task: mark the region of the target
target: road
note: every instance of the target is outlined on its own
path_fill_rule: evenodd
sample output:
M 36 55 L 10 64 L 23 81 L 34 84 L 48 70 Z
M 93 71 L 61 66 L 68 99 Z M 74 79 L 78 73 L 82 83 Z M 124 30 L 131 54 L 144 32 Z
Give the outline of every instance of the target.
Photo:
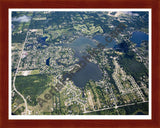
M 122 107 L 128 106 L 135 105 L 135 103 L 131 103 L 131 104 L 120 105 L 118 106 L 106 108 L 96 110 L 92 111 L 87 111 L 82 113 L 89 113 L 97 111 L 101 111 L 110 109 L 116 109 Z M 143 102 L 137 102 L 137 104 L 139 104 L 144 103 L 149 101 L 145 101 Z M 115 107 L 116 107 L 117 108 L 115 108 Z
M 16 71 L 15 75 L 13 79 L 13 90 L 20 96 L 21 96 L 25 104 L 25 113 L 27 116 L 28 107 L 27 106 L 27 102 L 23 95 L 17 90 L 15 86 L 16 76 L 18 72 L 20 63 L 21 61 L 22 56 L 25 44 L 26 44 L 28 35 L 29 33 L 29 31 L 28 31 L 23 45 L 20 57 Z

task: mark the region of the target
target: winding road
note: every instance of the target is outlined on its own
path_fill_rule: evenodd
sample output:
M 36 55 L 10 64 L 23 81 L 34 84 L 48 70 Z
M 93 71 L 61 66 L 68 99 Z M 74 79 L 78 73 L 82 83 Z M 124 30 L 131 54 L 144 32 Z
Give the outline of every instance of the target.
M 13 90 L 20 96 L 21 96 L 25 104 L 25 115 L 27 115 L 28 107 L 27 106 L 27 102 L 23 95 L 17 90 L 15 86 L 16 76 L 18 72 L 20 63 L 21 61 L 22 56 L 25 44 L 27 42 L 27 38 L 29 33 L 29 31 L 28 31 L 23 45 L 20 57 L 16 71 L 15 75 L 13 79 Z

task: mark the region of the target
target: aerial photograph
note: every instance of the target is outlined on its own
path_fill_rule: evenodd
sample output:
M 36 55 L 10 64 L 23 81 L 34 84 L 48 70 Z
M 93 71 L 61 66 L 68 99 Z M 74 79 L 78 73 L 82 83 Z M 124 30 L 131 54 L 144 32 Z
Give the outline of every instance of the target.
M 103 10 L 81 10 L 77 11 L 64 10 L 44 10 L 39 11 L 35 10 L 19 10 L 11 10 L 11 17 L 10 26 L 11 34 L 10 51 L 11 55 L 10 76 L 10 107 L 12 116 L 19 115 L 139 115 L 149 115 L 149 92 L 150 88 L 149 83 L 149 69 L 150 65 L 149 52 L 150 47 L 149 36 L 149 11 L 118 11 L 111 10 L 107 11 Z

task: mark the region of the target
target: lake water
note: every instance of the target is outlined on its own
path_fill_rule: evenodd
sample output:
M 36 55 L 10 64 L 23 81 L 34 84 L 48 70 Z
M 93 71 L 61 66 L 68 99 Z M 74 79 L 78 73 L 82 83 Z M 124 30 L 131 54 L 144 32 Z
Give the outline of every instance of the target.
M 108 42 L 106 41 L 104 36 L 100 35 L 97 35 L 92 38 L 98 41 L 98 42 L 104 45 L 108 48 L 113 48 L 116 44 L 116 42 L 113 38 L 111 42 Z
M 98 66 L 96 64 L 92 63 L 88 63 L 84 68 L 80 68 L 82 69 L 74 74 L 73 75 L 72 79 L 76 86 L 81 87 L 79 88 L 83 88 L 89 80 L 92 80 L 97 81 L 101 79 L 102 79 L 102 73 Z
M 72 78 L 71 78 L 76 86 L 82 88 L 86 85 L 86 83 L 90 80 L 98 81 L 98 80 L 102 79 L 102 73 L 98 66 L 96 66 L 98 65 L 93 63 L 87 62 L 86 62 L 86 66 L 85 66 L 78 71 L 79 72 L 74 73 Z M 79 38 L 73 41 L 72 43 L 68 44 L 64 44 L 63 46 L 72 48 L 73 49 L 75 53 L 75 57 L 82 61 L 86 61 L 81 57 L 84 55 L 88 55 L 87 54 L 86 50 L 88 46 L 92 47 L 96 47 L 97 46 L 96 41 L 94 41 L 86 37 L 79 37 Z
M 132 40 L 132 42 L 137 44 L 137 47 L 139 47 L 143 40 L 144 41 L 148 41 L 148 35 L 145 33 L 138 31 L 134 32 L 133 32 L 131 37 L 130 40 L 131 42 Z
M 90 39 L 86 37 L 79 37 L 79 38 L 75 40 L 71 43 L 66 45 L 68 47 L 72 48 L 75 52 L 75 56 L 79 58 L 80 58 L 84 55 L 86 54 L 86 50 L 88 46 L 92 47 L 96 47 L 96 42 L 91 40 L 92 39 Z
M 46 36 L 45 37 L 41 37 L 37 39 L 38 43 L 40 43 L 45 44 L 45 40 L 49 37 Z
M 46 61 L 46 65 L 50 66 L 49 62 L 50 60 L 50 56 Z

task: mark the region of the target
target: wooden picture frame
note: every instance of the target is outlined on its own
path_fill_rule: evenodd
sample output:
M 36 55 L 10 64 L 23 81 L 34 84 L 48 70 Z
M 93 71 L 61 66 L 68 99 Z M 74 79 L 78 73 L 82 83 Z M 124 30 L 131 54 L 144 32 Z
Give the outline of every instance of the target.
M 102 127 L 106 128 L 107 127 L 122 127 L 120 128 L 129 127 L 158 128 L 160 127 L 160 99 L 159 101 L 160 95 L 160 73 L 159 75 L 160 70 L 159 63 L 160 65 L 159 52 L 159 46 L 160 48 L 159 40 L 160 32 L 159 34 L 160 24 L 159 26 L 160 21 L 159 16 L 160 18 L 160 12 L 159 10 L 160 6 L 160 2 L 157 0 L 137 0 L 133 1 L 125 0 L 115 0 L 111 1 L 111 0 L 107 1 L 103 0 L 75 0 L 77 1 L 69 0 L 51 0 L 41 1 L 35 0 L 29 1 L 21 0 L 7 1 L 1 0 L 0 3 L 0 87 L 0 127 L 5 128 L 22 128 L 31 127 L 35 128 L 35 127 L 39 128 L 48 127 L 48 128 L 55 127 L 63 128 L 70 127 L 78 127 L 82 128 L 87 127 L 87 128 L 94 127 L 98 127 L 96 128 Z M 8 16 L 9 8 L 145 8 L 150 8 L 152 11 L 152 82 L 152 119 L 150 120 L 93 120 L 82 120 L 84 119 L 76 120 L 28 120 L 9 120 L 8 115 L 9 104 L 8 101 L 8 88 L 9 82 L 8 73 L 9 59 L 8 61 L 9 51 L 8 47 L 9 37 L 8 25 L 9 21 Z

